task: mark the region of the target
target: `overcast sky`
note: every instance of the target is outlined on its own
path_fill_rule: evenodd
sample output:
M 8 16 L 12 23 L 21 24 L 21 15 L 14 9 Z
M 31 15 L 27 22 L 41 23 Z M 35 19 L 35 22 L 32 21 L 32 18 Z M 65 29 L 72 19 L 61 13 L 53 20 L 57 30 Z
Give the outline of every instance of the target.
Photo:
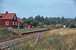
M 5 11 L 12 12 L 17 14 L 17 16 L 23 18 L 21 17 L 26 17 L 35 16 L 39 14 L 39 15 L 43 16 L 47 17 L 45 16 L 50 17 L 62 17 L 63 16 L 68 18 L 72 18 L 73 16 L 73 19 L 76 15 L 76 0 L 0 0 L 0 13 L 5 12 Z

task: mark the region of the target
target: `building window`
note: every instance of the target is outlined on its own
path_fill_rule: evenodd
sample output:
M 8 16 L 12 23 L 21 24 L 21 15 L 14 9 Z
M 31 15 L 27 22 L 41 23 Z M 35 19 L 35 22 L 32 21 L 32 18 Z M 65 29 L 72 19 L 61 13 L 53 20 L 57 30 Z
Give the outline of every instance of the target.
M 14 22 L 12 22 L 12 25 L 14 25 Z
M 14 20 L 16 20 L 16 16 L 15 15 Z
M 20 25 L 20 23 L 18 23 L 18 28 Z
M 17 22 L 15 22 L 15 25 L 17 25 Z
M 6 21 L 5 24 L 7 27 L 9 25 L 9 21 Z
M 1 14 L 0 17 L 1 18 L 2 18 Z

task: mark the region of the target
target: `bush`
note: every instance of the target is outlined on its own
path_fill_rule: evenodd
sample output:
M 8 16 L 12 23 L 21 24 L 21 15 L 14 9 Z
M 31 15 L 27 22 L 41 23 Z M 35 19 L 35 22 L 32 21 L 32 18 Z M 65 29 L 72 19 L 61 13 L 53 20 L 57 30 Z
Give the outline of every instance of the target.
M 16 33 L 6 29 L 7 28 L 4 28 L 0 30 L 0 38 L 1 40 L 9 38 L 14 36 L 17 35 Z
M 71 28 L 76 28 L 75 24 L 71 24 L 70 27 Z

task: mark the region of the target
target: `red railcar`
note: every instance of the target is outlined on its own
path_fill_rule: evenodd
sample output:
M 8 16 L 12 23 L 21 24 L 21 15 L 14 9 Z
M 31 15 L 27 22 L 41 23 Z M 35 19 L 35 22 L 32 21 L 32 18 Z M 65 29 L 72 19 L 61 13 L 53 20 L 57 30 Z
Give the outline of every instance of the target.
M 51 28 L 55 29 L 59 29 L 61 27 L 59 26 L 54 26 Z
M 30 24 L 26 27 L 28 28 L 32 28 L 32 24 Z

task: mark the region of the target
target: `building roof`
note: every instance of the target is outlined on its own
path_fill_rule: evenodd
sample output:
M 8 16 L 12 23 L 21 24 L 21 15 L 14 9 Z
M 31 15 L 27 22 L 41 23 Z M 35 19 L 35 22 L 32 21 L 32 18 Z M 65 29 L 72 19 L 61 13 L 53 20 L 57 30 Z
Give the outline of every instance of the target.
M 23 20 L 21 18 L 17 18 L 17 21 L 23 23 Z
M 13 13 L 9 13 L 5 12 L 7 13 L 0 13 L 0 19 L 13 19 L 13 17 L 17 14 Z

